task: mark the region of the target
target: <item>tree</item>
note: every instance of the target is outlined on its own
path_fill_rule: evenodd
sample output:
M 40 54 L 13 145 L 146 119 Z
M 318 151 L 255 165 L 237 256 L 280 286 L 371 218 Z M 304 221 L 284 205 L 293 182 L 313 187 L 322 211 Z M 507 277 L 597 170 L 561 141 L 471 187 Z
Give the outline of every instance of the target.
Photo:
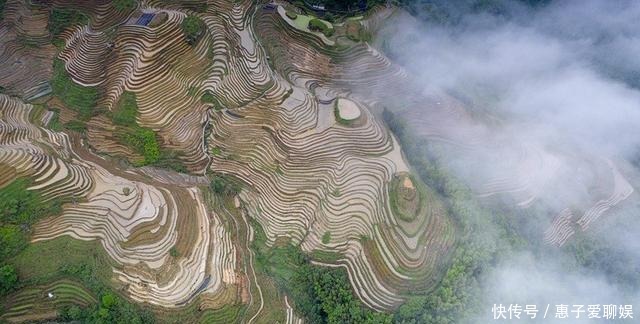
M 113 0 L 113 4 L 116 9 L 120 11 L 125 11 L 133 9 L 136 5 L 136 1 L 134 0 Z
M 217 176 L 212 179 L 210 186 L 213 191 L 218 194 L 223 194 L 224 192 L 225 187 L 225 183 L 223 178 L 219 176 Z
M 186 39 L 187 43 L 191 45 L 195 45 L 199 38 L 203 34 L 204 24 L 197 16 L 192 16 L 192 15 L 185 18 L 182 23 L 181 26 Z
M 309 21 L 308 26 L 309 30 L 322 32 L 325 36 L 329 37 L 333 35 L 334 31 L 334 29 L 330 27 L 324 22 L 318 19 L 314 18 Z
M 18 276 L 14 266 L 10 265 L 5 265 L 0 267 L 0 296 L 3 296 L 12 291 L 17 287 L 18 283 Z
M 2 260 L 12 256 L 16 254 L 26 246 L 27 242 L 26 238 L 24 234 L 17 225 L 6 225 L 1 227 L 0 228 L 0 260 Z
M 239 193 L 241 189 L 240 185 L 230 177 L 225 175 L 220 174 L 213 177 L 210 186 L 213 191 L 218 194 L 223 195 L 228 195 L 233 196 Z
M 72 321 L 80 321 L 87 318 L 87 312 L 78 306 L 76 305 L 71 305 L 73 306 L 66 307 L 60 310 L 59 311 L 59 319 L 65 321 L 71 322 Z

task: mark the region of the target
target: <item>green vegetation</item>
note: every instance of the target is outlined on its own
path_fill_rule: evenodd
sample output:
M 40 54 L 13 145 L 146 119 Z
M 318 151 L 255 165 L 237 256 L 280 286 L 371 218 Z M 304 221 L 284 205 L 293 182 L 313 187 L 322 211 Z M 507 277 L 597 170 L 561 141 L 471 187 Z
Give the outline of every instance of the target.
M 181 24 L 182 30 L 186 40 L 189 45 L 195 45 L 199 39 L 204 33 L 204 29 L 205 27 L 204 23 L 201 19 L 196 16 L 191 15 L 186 17 Z
M 217 102 L 215 98 L 211 92 L 209 91 L 207 91 L 202 95 L 201 100 L 204 103 L 209 103 L 213 104 Z
M 136 305 L 119 296 L 110 286 L 113 266 L 112 261 L 98 241 L 90 242 L 80 241 L 64 236 L 52 240 L 31 244 L 19 254 L 10 260 L 17 271 L 22 287 L 30 287 L 46 284 L 67 278 L 79 283 L 95 296 L 100 296 L 101 303 L 86 306 L 65 304 L 60 306 L 58 319 L 66 321 L 78 321 L 84 323 L 153 323 L 154 319 L 151 312 Z
M 178 154 L 175 150 L 161 149 L 159 159 L 153 163 L 153 166 L 161 168 L 170 169 L 176 171 L 176 172 L 187 173 L 188 171 L 187 167 L 183 164 L 181 160 L 178 159 Z
M 63 127 L 59 119 L 59 112 L 57 111 L 53 111 L 54 114 L 50 120 L 47 126 L 53 131 L 60 132 L 58 131 L 62 131 Z
M 52 316 L 52 311 L 59 310 L 72 307 L 79 312 L 88 306 L 96 304 L 97 300 L 93 294 L 76 281 L 67 279 L 61 279 L 45 285 L 30 285 L 7 297 L 4 302 L 4 316 L 11 321 L 17 319 L 27 314 L 41 314 L 47 317 Z M 51 298 L 48 294 L 52 294 Z
M 52 92 L 53 95 L 61 99 L 67 107 L 77 112 L 81 120 L 87 120 L 97 112 L 95 108 L 98 97 L 98 90 L 94 87 L 86 87 L 76 84 L 69 76 L 65 69 L 63 61 L 55 58 L 53 66 L 53 74 L 51 82 Z
M 308 257 L 299 248 L 290 244 L 286 244 L 270 248 L 266 247 L 266 237 L 260 225 L 253 221 L 252 225 L 255 230 L 255 239 L 252 243 L 252 247 L 256 253 L 256 269 L 274 278 L 278 289 L 286 292 L 298 313 L 303 316 L 311 323 L 391 323 L 391 315 L 384 313 L 379 313 L 364 307 L 354 295 L 345 270 L 315 266 L 310 263 Z
M 80 11 L 72 9 L 65 9 L 53 8 L 49 17 L 49 25 L 48 23 L 49 30 L 52 36 L 55 37 L 59 36 L 64 30 L 72 26 L 80 25 L 84 25 L 88 23 L 88 17 Z
M 640 265 L 636 263 L 627 261 L 634 258 L 632 250 L 620 249 L 616 241 L 603 237 L 602 233 L 610 233 L 614 232 L 623 237 L 629 235 L 635 235 L 636 226 L 631 226 L 636 220 L 633 214 L 629 213 L 612 219 L 609 224 L 603 225 L 603 231 L 598 233 L 593 233 L 577 232 L 572 240 L 561 248 L 570 255 L 575 255 L 575 267 L 581 268 L 586 273 L 597 275 L 606 274 L 606 278 L 629 292 L 636 292 L 640 287 L 640 278 L 637 273 L 640 273 Z
M 389 187 L 389 197 L 390 207 L 394 215 L 395 216 L 405 221 L 411 222 L 419 215 L 422 210 L 426 196 L 425 189 L 419 182 L 410 175 L 400 176 L 401 177 L 395 176 L 392 180 Z M 410 181 L 414 188 L 405 188 L 403 183 L 408 178 Z
M 61 204 L 60 200 L 50 200 L 45 202 L 42 196 L 35 191 L 26 190 L 31 183 L 26 179 L 22 178 L 14 181 L 0 190 L 0 297 L 16 289 L 19 285 L 18 275 L 13 265 L 7 263 L 8 260 L 17 255 L 28 246 L 28 240 L 30 232 L 30 228 L 36 221 L 45 217 L 61 213 Z
M 220 195 L 226 195 L 233 196 L 237 194 L 241 191 L 241 187 L 238 182 L 230 176 L 222 174 L 215 174 L 212 178 L 210 184 L 210 188 L 216 193 Z
M 115 125 L 134 127 L 138 125 L 136 120 L 138 113 L 138 109 L 136 101 L 136 97 L 134 93 L 125 91 L 121 96 L 118 106 L 114 111 L 112 116 L 112 120 Z
M 35 191 L 26 190 L 31 183 L 26 179 L 17 179 L 0 190 L 0 264 L 5 260 L 21 251 L 26 245 L 30 226 L 38 220 L 48 216 L 61 213 L 61 201 L 56 199 L 45 202 L 42 196 Z
M 286 16 L 291 19 L 294 20 L 296 19 L 298 15 L 295 12 L 287 10 L 286 12 Z
M 220 102 L 213 94 L 212 92 L 207 90 L 202 96 L 200 101 L 207 104 L 211 104 L 215 110 L 220 110 L 224 108 L 224 107 Z
M 69 130 L 75 131 L 81 133 L 87 132 L 86 131 L 86 126 L 85 122 L 77 120 L 72 120 L 64 124 L 64 127 Z
M 194 1 L 190 2 L 187 2 L 182 4 L 184 7 L 192 10 L 199 13 L 203 13 L 207 11 L 208 7 L 207 3 L 205 2 L 201 2 Z
M 113 0 L 113 4 L 116 9 L 120 11 L 128 11 L 134 9 L 136 6 L 136 1 L 134 0 Z
M 325 36 L 329 37 L 333 35 L 334 31 L 334 29 L 326 24 L 322 20 L 314 18 L 314 19 L 309 20 L 308 26 L 309 30 L 314 31 L 322 32 Z
M 195 97 L 198 92 L 198 88 L 194 86 L 192 86 L 187 89 L 187 95 L 192 96 L 190 97 Z
M 386 1 L 382 0 L 365 0 L 367 1 L 359 0 L 311 0 L 307 3 L 318 5 L 325 5 L 326 10 L 338 12 L 338 13 L 353 12 L 353 13 L 363 11 L 367 9 L 372 7 L 377 4 L 382 4 Z
M 24 233 L 19 226 L 15 225 L 5 225 L 0 226 L 0 260 L 6 260 L 11 256 L 15 255 L 25 248 L 28 242 L 27 239 L 27 233 Z
M 156 135 L 154 131 L 150 129 L 139 127 L 132 129 L 120 135 L 121 140 L 127 145 L 133 148 L 135 152 L 140 154 L 144 157 L 144 161 L 135 166 L 140 166 L 157 163 L 160 158 L 160 147 L 156 138 Z
M 331 239 L 331 233 L 328 231 L 327 231 L 323 234 L 322 238 L 322 242 L 323 244 L 327 244 L 330 243 Z
M 8 264 L 6 265 L 0 266 L 0 296 L 3 296 L 11 292 L 17 288 L 18 284 L 18 276 L 14 266 Z
M 4 13 L 4 9 L 6 2 L 6 0 L 0 0 L 0 19 L 1 21 L 4 17 L 3 15 Z
M 16 41 L 23 46 L 32 50 L 38 49 L 39 45 L 40 45 L 38 41 L 26 36 L 19 35 L 18 37 L 17 35 Z
M 172 257 L 176 258 L 180 256 L 180 254 L 176 247 L 174 245 L 170 250 L 169 252 Z

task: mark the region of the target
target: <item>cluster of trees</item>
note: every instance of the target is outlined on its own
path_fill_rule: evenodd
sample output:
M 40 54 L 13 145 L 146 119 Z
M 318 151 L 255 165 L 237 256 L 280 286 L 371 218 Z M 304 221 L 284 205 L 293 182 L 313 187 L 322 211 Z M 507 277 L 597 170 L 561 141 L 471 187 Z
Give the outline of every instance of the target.
M 0 0 L 0 19 L 1 21 L 4 17 L 3 15 L 4 13 L 4 9 L 6 2 L 6 0 Z
M 279 289 L 287 293 L 294 304 L 296 311 L 310 323 L 391 323 L 393 317 L 389 314 L 376 312 L 364 307 L 354 294 L 345 270 L 341 268 L 336 269 L 312 265 L 308 256 L 302 252 L 300 248 L 289 244 L 277 246 L 270 248 L 265 245 L 266 237 L 259 224 L 253 222 L 252 226 L 255 230 L 255 237 L 252 248 L 256 251 L 256 265 L 257 269 L 273 277 Z
M 127 11 L 133 9 L 136 5 L 136 1 L 134 0 L 113 0 L 113 4 L 116 9 L 120 11 Z
M 181 24 L 182 31 L 188 44 L 192 45 L 192 46 L 196 44 L 200 37 L 204 34 L 204 30 L 205 26 L 202 20 L 196 16 L 190 15 L 185 18 Z
M 84 323 L 106 323 L 139 324 L 156 323 L 152 313 L 146 310 L 142 311 L 132 304 L 113 293 L 109 292 L 101 296 L 100 303 L 92 307 L 84 308 L 74 305 L 64 308 L 59 311 L 58 319 L 64 321 L 78 321 Z
M 15 267 L 9 263 L 9 259 L 21 252 L 27 246 L 31 225 L 40 219 L 49 216 L 61 213 L 61 201 L 56 199 L 45 202 L 38 192 L 26 190 L 30 184 L 28 180 L 22 178 L 14 181 L 0 190 L 0 296 L 4 295 L 16 289 L 19 285 L 18 276 Z
M 216 193 L 220 195 L 226 195 L 233 196 L 237 194 L 241 191 L 241 186 L 238 181 L 234 179 L 228 175 L 216 173 L 212 176 L 210 184 L 210 188 Z
M 13 291 L 18 285 L 18 277 L 17 272 L 14 266 L 9 264 L 4 265 L 0 266 L 0 296 L 3 296 Z
M 53 8 L 49 16 L 49 22 L 48 27 L 50 32 L 53 37 L 58 37 L 63 31 L 69 27 L 77 25 L 83 25 L 88 23 L 88 17 L 80 11 L 72 9 L 67 9 Z
M 309 21 L 308 26 L 309 30 L 313 31 L 322 32 L 325 36 L 329 37 L 333 35 L 334 33 L 334 29 L 322 21 L 316 18 L 314 18 Z
M 384 0 L 308 0 L 307 2 L 312 5 L 323 5 L 326 10 L 331 11 L 342 12 L 363 11 L 376 5 L 377 4 L 381 4 L 387 2 Z
M 583 268 L 583 272 L 592 275 L 598 276 L 605 275 L 610 282 L 616 284 L 626 292 L 634 293 L 640 289 L 640 263 L 632 250 L 621 248 L 618 241 L 612 239 L 607 235 L 603 235 L 603 233 L 615 233 L 621 237 L 633 237 L 637 231 L 637 220 L 635 214 L 630 213 L 625 215 L 618 215 L 603 226 L 602 230 L 597 233 L 579 232 L 563 247 L 564 251 L 575 257 L 576 266 Z
M 160 147 L 156 138 L 156 133 L 150 129 L 141 127 L 137 127 L 127 132 L 119 135 L 124 143 L 133 148 L 138 153 L 142 154 L 144 158 L 143 162 L 136 166 L 155 164 L 160 158 Z
M 459 1 L 437 0 L 394 0 L 393 2 L 398 4 L 406 9 L 413 15 L 425 21 L 441 24 L 454 24 L 459 22 L 464 15 L 470 14 L 485 13 L 504 16 L 508 15 L 510 11 L 510 7 L 515 4 L 513 0 L 477 0 Z M 551 0 L 520 0 L 515 2 L 519 2 L 525 6 L 538 7 L 548 4 Z

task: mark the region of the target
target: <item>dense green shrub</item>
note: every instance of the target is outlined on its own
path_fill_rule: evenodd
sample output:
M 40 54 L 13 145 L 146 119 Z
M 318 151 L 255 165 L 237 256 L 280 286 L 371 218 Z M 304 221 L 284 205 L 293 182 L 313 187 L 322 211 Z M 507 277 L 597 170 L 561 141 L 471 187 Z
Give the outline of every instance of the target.
M 144 159 L 143 165 L 152 164 L 156 163 L 160 158 L 160 147 L 156 138 L 156 135 L 154 131 L 150 129 L 139 127 L 132 129 L 121 135 L 123 142 L 133 148 L 139 154 L 143 155 Z
M 212 177 L 210 184 L 210 188 L 216 193 L 222 195 L 230 195 L 232 196 L 238 194 L 241 190 L 241 186 L 230 176 L 222 174 L 217 174 Z
M 25 248 L 28 242 L 26 234 L 22 231 L 20 227 L 16 225 L 10 225 L 6 225 L 0 226 L 0 260 L 5 260 L 19 253 L 23 249 Z
M 216 104 L 217 102 L 212 92 L 207 90 L 202 96 L 200 100 L 204 103 Z
M 162 149 L 160 152 L 160 156 L 158 160 L 152 164 L 155 166 L 162 168 L 174 170 L 174 171 L 183 173 L 187 173 L 188 171 L 187 167 L 183 163 L 178 157 L 178 153 L 172 150 Z
M 134 9 L 136 6 L 136 1 L 134 0 L 113 0 L 113 4 L 116 9 L 120 11 L 126 11 Z
M 23 226 L 28 226 L 32 224 L 36 221 L 44 217 L 54 214 L 59 214 L 61 211 L 61 203 L 57 200 L 51 200 L 44 202 L 40 194 L 35 191 L 27 190 L 30 182 L 26 179 L 22 178 L 14 181 L 0 190 L 0 224 L 9 224 Z
M 196 16 L 190 15 L 184 19 L 181 25 L 182 30 L 187 42 L 191 45 L 195 45 L 201 36 L 203 35 L 205 26 L 201 19 Z
M 322 21 L 318 19 L 314 18 L 309 21 L 308 26 L 309 30 L 314 31 L 322 32 L 325 36 L 329 37 L 333 35 L 334 31 L 334 29 L 328 26 Z
M 86 131 L 86 124 L 82 121 L 77 120 L 73 120 L 64 124 L 64 128 L 81 133 L 87 132 Z
M 49 17 L 49 22 L 48 27 L 50 32 L 52 36 L 56 37 L 66 29 L 72 26 L 79 25 L 84 25 L 88 23 L 88 17 L 81 12 L 77 10 L 71 9 L 63 9 L 53 8 Z
M 322 242 L 323 244 L 327 244 L 330 243 L 331 239 L 331 233 L 328 231 L 327 231 L 323 234 L 322 238 Z
M 286 12 L 286 16 L 291 19 L 294 20 L 296 19 L 298 15 L 295 12 L 287 10 Z
M 387 0 L 365 0 L 367 1 L 359 0 L 309 0 L 308 3 L 320 5 L 324 5 L 328 11 L 335 11 L 339 13 L 347 12 L 351 12 L 355 13 L 365 9 L 370 8 L 377 4 L 383 4 Z M 404 0 L 407 1 L 416 1 L 414 0 Z
M 4 17 L 3 15 L 4 13 L 4 9 L 6 2 L 6 0 L 0 0 L 0 19 L 1 21 Z
M 70 322 L 75 321 L 79 321 L 83 319 L 88 317 L 90 313 L 88 309 L 82 308 L 76 305 L 72 305 L 72 306 L 64 308 L 58 311 L 59 315 L 58 314 L 58 319 Z
M 60 121 L 59 118 L 59 112 L 54 110 L 53 115 L 49 121 L 47 127 L 53 131 L 54 131 L 58 132 L 63 130 L 63 126 Z
M 10 265 L 4 265 L 0 267 L 0 296 L 3 296 L 12 291 L 16 289 L 18 285 L 18 275 L 14 266 Z

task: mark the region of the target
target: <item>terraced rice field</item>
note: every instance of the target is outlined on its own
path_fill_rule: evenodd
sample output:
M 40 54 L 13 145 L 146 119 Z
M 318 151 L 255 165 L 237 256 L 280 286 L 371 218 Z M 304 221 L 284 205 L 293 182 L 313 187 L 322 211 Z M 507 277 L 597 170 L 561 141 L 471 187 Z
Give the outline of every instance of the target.
M 410 220 L 403 220 L 392 213 L 389 200 L 393 176 L 409 171 L 396 141 L 367 107 L 367 103 L 323 83 L 324 74 L 289 67 L 273 69 L 255 32 L 256 24 L 287 35 L 294 42 L 314 42 L 318 48 L 331 48 L 311 33 L 299 33 L 278 14 L 249 2 L 210 1 L 206 11 L 196 13 L 177 4 L 149 1 L 129 11 L 117 11 L 107 2 L 79 7 L 89 18 L 88 24 L 72 26 L 61 33 L 63 44 L 56 55 L 75 84 L 98 89 L 98 108 L 112 112 L 125 91 L 135 94 L 138 109 L 137 124 L 157 132 L 163 148 L 174 150 L 192 175 L 114 164 L 109 156 L 130 156 L 134 154 L 112 140 L 117 129 L 105 115 L 96 114 L 86 122 L 86 136 L 48 129 L 53 111 L 40 112 L 37 107 L 15 97 L 0 94 L 0 162 L 3 166 L 2 184 L 26 175 L 34 180 L 29 190 L 37 190 L 48 199 L 65 198 L 62 215 L 45 219 L 34 226 L 31 241 L 37 243 L 63 236 L 99 242 L 114 263 L 112 279 L 122 285 L 124 294 L 134 301 L 164 308 L 180 308 L 195 302 L 205 308 L 244 303 L 252 313 L 248 320 L 258 319 L 264 304 L 246 240 L 252 240 L 247 219 L 256 220 L 266 232 L 268 246 L 283 237 L 312 255 L 333 255 L 313 261 L 324 266 L 346 268 L 358 298 L 375 310 L 390 310 L 402 304 L 405 295 L 417 289 L 430 289 L 438 282 L 438 264 L 445 260 L 455 238 L 452 225 L 434 195 L 420 196 L 420 211 Z M 208 171 L 234 176 L 244 186 L 236 198 L 235 216 L 225 215 L 205 202 Z M 15 3 L 8 6 L 6 22 L 23 10 L 22 16 L 41 21 L 42 46 L 48 46 L 47 11 Z M 197 16 L 204 24 L 204 35 L 192 46 L 185 42 L 179 25 L 188 15 Z M 45 72 L 42 80 L 17 80 L 3 83 L 23 96 L 49 77 Z M 365 53 L 364 60 L 385 61 L 364 44 L 339 54 L 352 60 Z M 65 123 L 79 117 L 55 97 L 45 104 L 61 111 L 55 117 Z M 27 32 L 34 39 L 39 31 L 17 30 L 18 24 L 5 24 L 3 38 L 9 43 L 15 33 Z M 6 46 L 4 55 L 29 59 L 18 47 Z M 288 322 L 299 322 L 289 305 L 285 313 Z M 344 126 L 333 112 L 337 104 L 340 118 L 358 121 Z M 55 8 L 71 8 L 72 2 L 56 1 Z M 51 65 L 55 49 L 41 60 Z M 43 116 L 39 122 L 29 119 L 34 112 Z M 3 66 L 0 73 L 11 74 L 11 67 Z M 207 93 L 213 100 L 200 100 Z M 232 229 L 245 228 L 244 235 Z
M 41 319 L 45 319 L 56 316 L 56 311 L 62 307 L 71 305 L 86 306 L 97 302 L 96 298 L 88 291 L 80 285 L 72 281 L 66 280 L 60 280 L 47 285 L 29 287 L 21 290 L 17 293 L 8 297 L 4 307 L 3 312 L 0 318 L 12 322 L 36 321 Z
M 158 309 L 180 312 L 203 311 L 199 320 L 259 322 L 265 315 L 294 324 L 302 322 L 291 303 L 254 269 L 252 221 L 264 230 L 268 247 L 284 240 L 300 247 L 316 265 L 346 269 L 354 293 L 368 307 L 381 312 L 397 309 L 412 293 L 429 291 L 438 285 L 456 241 L 456 229 L 439 194 L 412 175 L 399 144 L 377 115 L 381 103 L 360 88 L 374 92 L 380 78 L 396 80 L 388 91 L 402 97 L 407 73 L 366 42 L 352 41 L 349 46 L 336 46 L 337 40 L 306 30 L 305 15 L 292 21 L 281 6 L 265 6 L 254 1 L 210 0 L 204 10 L 194 10 L 188 1 L 144 1 L 127 10 L 116 10 L 109 1 L 82 2 L 55 0 L 53 8 L 76 8 L 87 15 L 89 23 L 65 28 L 59 50 L 52 45 L 47 25 L 49 10 L 21 1 L 8 1 L 0 28 L 0 61 L 14 63 L 0 65 L 0 80 L 7 91 L 0 95 L 0 187 L 22 176 L 34 180 L 28 190 L 37 190 L 46 199 L 63 199 L 63 214 L 41 220 L 33 228 L 30 238 L 33 245 L 64 236 L 78 240 L 98 242 L 112 261 L 111 279 L 128 299 Z M 174 152 L 188 173 L 118 162 L 117 157 L 141 158 L 117 140 L 118 129 L 110 118 L 124 93 L 134 93 L 138 111 L 134 122 L 156 134 L 161 148 Z M 58 305 L 95 303 L 97 297 L 69 280 L 25 288 L 9 298 L 3 317 L 13 321 L 37 320 L 30 312 L 53 318 Z M 612 161 L 606 161 L 608 168 L 594 167 L 597 180 L 608 170 L 613 190 L 584 211 L 563 209 L 544 236 L 549 244 L 562 245 L 578 230 L 586 230 L 604 213 L 634 192 Z M 46 96 L 54 58 L 59 60 L 75 85 L 97 89 L 96 111 L 85 119 L 86 134 L 70 130 L 53 130 L 52 119 L 65 123 L 82 118 L 60 98 Z M 530 205 L 545 186 L 544 179 L 515 179 L 507 175 L 483 181 L 476 191 L 481 198 L 508 193 L 523 209 Z M 463 150 L 486 144 L 476 134 L 460 134 L 460 138 L 443 138 L 440 131 L 454 120 L 467 119 L 452 98 L 442 97 L 445 108 L 434 114 L 425 134 L 430 140 L 456 144 Z M 523 148 L 521 168 L 543 168 L 553 175 L 557 170 L 556 156 L 537 156 L 535 148 Z M 227 176 L 240 184 L 240 191 L 226 199 L 212 194 L 208 184 L 212 173 Z M 186 41 L 180 24 L 190 15 L 203 22 L 202 36 L 192 45 Z M 393 10 L 380 8 L 357 20 L 364 31 L 372 32 Z

